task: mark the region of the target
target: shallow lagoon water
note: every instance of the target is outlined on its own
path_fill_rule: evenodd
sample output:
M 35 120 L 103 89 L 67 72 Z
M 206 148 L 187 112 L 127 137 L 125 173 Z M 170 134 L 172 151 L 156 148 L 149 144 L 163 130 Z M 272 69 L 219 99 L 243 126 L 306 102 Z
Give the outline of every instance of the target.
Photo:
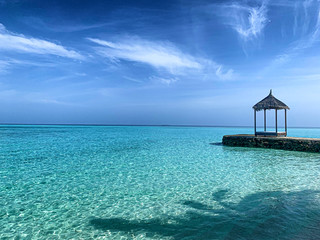
M 220 144 L 223 134 L 252 133 L 252 128 L 171 127 L 82 126 L 6 126 L 2 125 L 0 132 L 0 239 L 256 239 L 320 239 L 320 155 L 316 153 L 292 152 L 280 150 L 227 147 Z M 320 137 L 320 129 L 289 129 L 289 136 Z

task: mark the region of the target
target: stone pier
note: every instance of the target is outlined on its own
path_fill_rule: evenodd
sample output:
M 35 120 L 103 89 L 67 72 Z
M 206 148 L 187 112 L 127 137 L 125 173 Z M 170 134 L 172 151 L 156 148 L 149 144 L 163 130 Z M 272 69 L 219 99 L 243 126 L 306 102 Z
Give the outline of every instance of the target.
M 241 134 L 237 135 L 228 135 L 224 136 L 222 141 L 223 145 L 240 147 L 248 147 L 267 148 L 287 150 L 295 151 L 314 152 L 320 152 L 320 139 L 314 138 L 309 138 L 287 137 L 265 137 L 246 134 Z

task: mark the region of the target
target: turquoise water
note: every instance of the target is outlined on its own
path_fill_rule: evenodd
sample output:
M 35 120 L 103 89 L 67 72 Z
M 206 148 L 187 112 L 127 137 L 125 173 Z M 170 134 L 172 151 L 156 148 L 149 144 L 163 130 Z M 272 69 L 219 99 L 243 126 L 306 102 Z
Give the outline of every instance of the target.
M 243 128 L 174 127 L 62 126 L 0 126 L 0 239 L 256 239 L 320 239 L 320 154 L 266 149 L 234 148 L 220 145 L 222 136 L 226 134 L 251 133 L 253 129 Z M 320 137 L 320 129 L 289 129 L 289 136 Z

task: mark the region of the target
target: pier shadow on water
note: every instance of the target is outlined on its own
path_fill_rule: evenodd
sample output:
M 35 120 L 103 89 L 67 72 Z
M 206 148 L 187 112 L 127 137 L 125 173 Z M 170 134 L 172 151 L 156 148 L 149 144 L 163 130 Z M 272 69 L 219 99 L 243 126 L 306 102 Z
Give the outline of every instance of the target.
M 209 145 L 218 146 L 224 146 L 222 142 L 213 142 L 208 144 L 211 144 Z
M 222 239 L 226 240 L 230 239 L 288 239 L 292 240 L 315 239 L 320 239 L 320 207 L 319 202 L 320 192 L 309 190 L 294 192 L 273 191 L 267 192 L 260 192 L 248 195 L 237 203 L 232 203 L 228 202 L 229 194 L 228 190 L 222 190 L 212 194 L 212 200 L 219 204 L 220 208 L 214 209 L 210 206 L 200 202 L 187 200 L 180 203 L 190 209 L 184 215 L 176 217 L 158 218 L 147 220 L 127 220 L 123 218 L 95 218 L 90 220 L 90 225 L 97 229 L 107 231 L 118 232 L 120 231 L 135 236 L 140 234 L 144 234 L 148 237 L 166 238 L 178 240 L 181 239 Z

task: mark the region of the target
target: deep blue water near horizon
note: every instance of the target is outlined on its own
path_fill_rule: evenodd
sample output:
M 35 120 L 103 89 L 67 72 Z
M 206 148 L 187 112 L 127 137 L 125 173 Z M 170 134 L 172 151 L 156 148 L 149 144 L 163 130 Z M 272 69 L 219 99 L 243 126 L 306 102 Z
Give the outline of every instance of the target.
M 0 239 L 320 239 L 320 155 L 316 153 L 293 152 L 280 150 L 227 147 L 221 145 L 222 136 L 227 134 L 252 133 L 252 128 L 192 127 L 83 126 L 44 125 L 40 126 L 24 125 L 0 125 Z M 289 128 L 289 135 L 300 137 L 320 137 L 320 129 Z

